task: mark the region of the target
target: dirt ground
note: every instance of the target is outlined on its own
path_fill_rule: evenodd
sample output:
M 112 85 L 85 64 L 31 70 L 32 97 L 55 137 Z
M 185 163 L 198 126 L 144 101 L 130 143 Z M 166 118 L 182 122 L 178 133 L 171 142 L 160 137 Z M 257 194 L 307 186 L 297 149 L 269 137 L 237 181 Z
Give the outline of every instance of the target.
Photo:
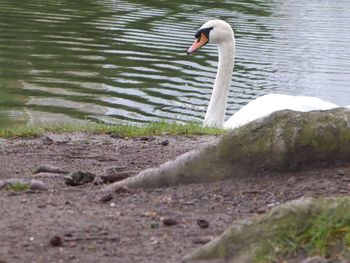
M 0 207 L 1 211 L 0 224 L 0 262 L 120 262 L 124 263 L 139 262 L 180 262 L 182 257 L 220 234 L 237 220 L 268 212 L 272 207 L 289 200 L 304 196 L 322 196 L 345 195 L 350 193 L 350 165 L 340 165 L 329 168 L 259 177 L 252 175 L 246 178 L 234 178 L 224 181 L 157 189 L 120 191 L 110 196 L 111 200 L 100 201 L 102 196 L 99 192 L 103 185 L 90 183 L 79 186 L 66 186 L 64 175 L 41 174 L 33 176 L 35 169 L 41 165 L 52 165 L 71 172 L 84 171 L 101 176 L 114 171 L 132 174 L 143 169 L 156 166 L 189 150 L 219 139 L 219 137 L 202 136 L 184 137 L 146 137 L 134 139 L 116 138 L 106 135 L 65 134 L 61 135 L 48 134 L 38 139 L 28 139 L 0 140 L 0 180 L 12 178 L 34 178 L 42 181 L 49 187 L 47 191 L 12 192 L 5 188 L 0 189 Z

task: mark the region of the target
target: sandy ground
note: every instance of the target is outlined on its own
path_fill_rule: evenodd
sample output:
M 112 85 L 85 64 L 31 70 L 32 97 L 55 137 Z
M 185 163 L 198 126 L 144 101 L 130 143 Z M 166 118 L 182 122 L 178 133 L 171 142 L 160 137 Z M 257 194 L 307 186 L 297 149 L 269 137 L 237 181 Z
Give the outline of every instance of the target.
M 46 174 L 32 175 L 36 168 L 42 165 L 52 165 L 71 172 L 82 171 L 94 173 L 100 178 L 107 174 L 128 176 L 146 168 L 154 167 L 187 151 L 219 139 L 219 137 L 202 136 L 184 137 L 146 137 L 134 139 L 115 138 L 105 135 L 66 134 L 60 135 L 48 134 L 38 139 L 0 140 L 0 180 L 12 178 L 34 178 L 43 181 L 49 189 L 45 191 L 12 192 L 5 188 L 0 189 L 0 207 L 1 211 L 0 224 L 0 262 L 121 262 L 125 263 L 138 262 L 180 262 L 181 258 L 196 248 L 216 237 L 237 220 L 265 213 L 272 207 L 289 200 L 304 196 L 324 196 L 345 195 L 350 193 L 350 165 L 340 165 L 329 168 L 259 177 L 252 175 L 246 178 L 235 178 L 225 181 L 190 185 L 159 189 L 118 191 L 104 201 L 99 200 L 104 196 L 98 191 L 104 186 L 96 182 L 77 186 L 66 186 L 64 175 Z

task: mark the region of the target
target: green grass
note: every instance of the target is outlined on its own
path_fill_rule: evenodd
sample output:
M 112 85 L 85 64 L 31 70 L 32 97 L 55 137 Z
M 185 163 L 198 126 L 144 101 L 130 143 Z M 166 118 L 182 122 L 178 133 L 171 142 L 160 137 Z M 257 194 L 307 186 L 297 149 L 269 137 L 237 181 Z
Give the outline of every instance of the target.
M 97 134 L 108 134 L 116 136 L 133 138 L 132 137 L 165 135 L 217 135 L 224 134 L 224 130 L 220 129 L 204 127 L 197 123 L 190 123 L 182 124 L 163 122 L 157 123 L 150 123 L 143 126 L 127 125 L 128 124 L 112 125 L 95 123 L 85 124 L 42 124 L 40 123 L 32 125 L 22 126 L 0 129 L 0 138 L 33 138 L 38 137 L 48 132 L 59 133 L 79 132 Z
M 30 188 L 29 184 L 17 182 L 15 183 L 9 184 L 6 188 L 7 190 L 15 192 L 20 192 L 29 190 Z
M 335 255 L 338 257 L 344 255 L 350 256 L 350 212 L 348 208 L 339 207 L 329 211 L 326 211 L 316 216 L 305 222 L 297 223 L 287 226 L 276 236 L 272 240 L 268 241 L 258 253 L 255 262 L 280 262 L 280 258 L 291 258 L 299 253 L 305 254 L 309 256 L 314 256 L 316 255 L 331 258 Z

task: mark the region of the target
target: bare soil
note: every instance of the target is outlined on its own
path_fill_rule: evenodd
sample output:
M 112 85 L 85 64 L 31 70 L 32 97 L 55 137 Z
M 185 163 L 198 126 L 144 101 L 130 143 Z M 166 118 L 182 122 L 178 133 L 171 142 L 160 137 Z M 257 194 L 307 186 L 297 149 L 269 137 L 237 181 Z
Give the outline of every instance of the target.
M 103 197 L 99 191 L 104 185 L 93 183 L 76 186 L 67 186 L 63 175 L 40 174 L 34 177 L 33 171 L 41 165 L 52 165 L 72 172 L 81 171 L 90 172 L 100 176 L 112 171 L 121 171 L 130 175 L 147 168 L 154 167 L 187 151 L 219 139 L 212 136 L 174 137 L 146 137 L 134 139 L 116 138 L 106 135 L 68 134 L 59 135 L 49 134 L 37 139 L 28 139 L 0 140 L 0 180 L 12 178 L 34 178 L 42 181 L 49 187 L 47 191 L 12 192 L 4 188 L 0 189 L 0 262 L 121 262 L 125 263 L 138 262 L 180 262 L 182 257 L 220 234 L 237 220 L 254 216 L 268 212 L 271 208 L 286 201 L 304 196 L 323 196 L 346 195 L 350 194 L 350 164 L 344 164 L 322 169 L 302 171 L 296 173 L 284 172 L 277 175 L 251 176 L 244 178 L 234 178 L 224 181 L 180 186 L 161 189 L 125 189 L 111 195 L 104 202 L 99 200 Z

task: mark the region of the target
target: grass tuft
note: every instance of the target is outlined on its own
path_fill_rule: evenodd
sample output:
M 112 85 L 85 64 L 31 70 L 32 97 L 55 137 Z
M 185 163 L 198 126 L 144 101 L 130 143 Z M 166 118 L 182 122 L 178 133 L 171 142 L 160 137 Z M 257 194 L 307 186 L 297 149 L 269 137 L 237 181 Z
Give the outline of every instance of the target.
M 330 259 L 333 255 L 350 254 L 350 211 L 346 208 L 340 206 L 335 209 L 325 211 L 318 215 L 313 217 L 307 221 L 293 223 L 280 230 L 279 234 L 265 244 L 257 254 L 255 262 L 279 262 L 284 258 L 291 258 L 299 253 L 305 254 L 309 256 L 322 256 Z
M 19 192 L 28 191 L 30 189 L 30 185 L 25 183 L 15 182 L 16 183 L 12 183 L 7 186 L 6 189 L 13 192 Z
M 171 122 L 160 122 L 156 123 L 151 123 L 141 126 L 125 124 L 112 125 L 100 123 L 76 124 L 66 123 L 68 124 L 44 124 L 40 123 L 29 125 L 0 129 L 0 138 L 35 138 L 49 132 L 56 133 L 62 133 L 79 132 L 97 134 L 109 134 L 120 137 L 126 137 L 130 138 L 142 136 L 173 135 L 217 135 L 224 134 L 225 130 L 214 128 L 204 127 L 200 124 L 196 123 L 190 123 L 182 124 Z

